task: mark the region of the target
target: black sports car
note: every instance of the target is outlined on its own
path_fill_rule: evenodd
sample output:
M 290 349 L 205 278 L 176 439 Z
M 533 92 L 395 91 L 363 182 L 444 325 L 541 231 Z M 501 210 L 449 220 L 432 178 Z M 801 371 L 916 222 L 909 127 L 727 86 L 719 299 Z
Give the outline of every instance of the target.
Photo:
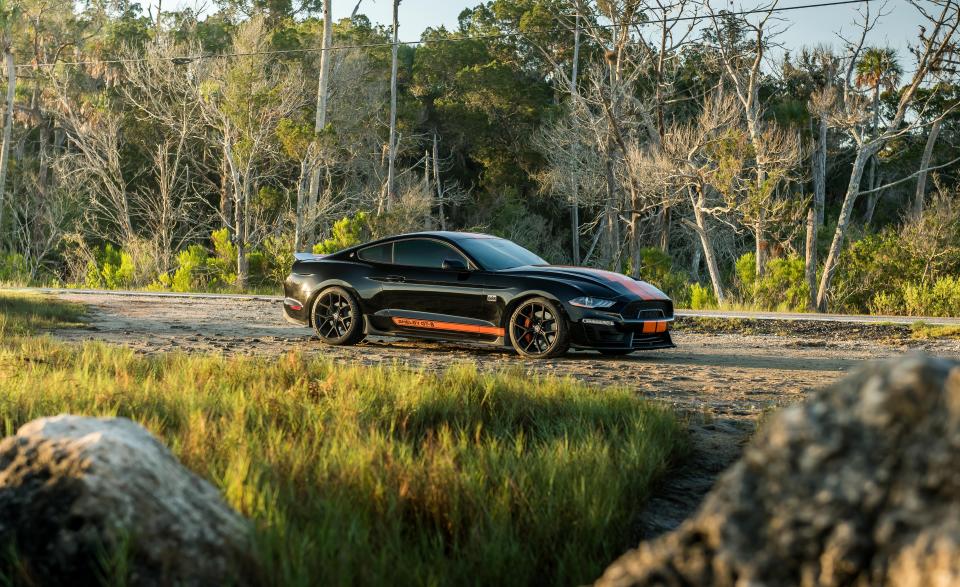
M 664 293 L 647 283 L 613 272 L 577 267 L 554 266 L 509 240 L 482 234 L 454 232 L 423 232 L 386 238 L 328 255 L 298 254 L 285 284 L 284 313 L 289 321 L 313 327 L 321 341 L 336 345 L 356 344 L 368 334 L 476 341 L 512 346 L 523 357 L 549 358 L 564 354 L 570 347 L 592 349 L 615 356 L 636 350 L 674 347 L 669 330 L 674 317 L 672 301 Z

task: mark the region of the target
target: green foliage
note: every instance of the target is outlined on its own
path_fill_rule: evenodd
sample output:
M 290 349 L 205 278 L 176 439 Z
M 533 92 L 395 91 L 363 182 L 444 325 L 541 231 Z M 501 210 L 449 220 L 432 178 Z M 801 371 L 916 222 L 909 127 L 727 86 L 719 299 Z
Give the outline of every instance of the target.
M 31 274 L 25 258 L 21 255 L 17 253 L 0 253 L 0 284 L 19 286 L 25 286 L 29 284 L 31 280 Z
M 652 485 L 672 461 L 684 454 L 687 440 L 682 423 L 662 404 L 645 401 L 626 388 L 594 389 L 566 379 L 530 377 L 521 370 L 490 374 L 465 365 L 436 374 L 389 368 L 350 366 L 294 354 L 274 359 L 173 354 L 142 356 L 129 350 L 92 343 L 77 348 L 34 337 L 15 341 L 0 339 L 0 358 L 19 367 L 0 381 L 6 428 L 14 429 L 35 418 L 62 413 L 131 418 L 158 436 L 186 466 L 215 484 L 230 505 L 252 520 L 263 575 L 250 580 L 256 584 L 409 585 L 583 584 L 593 579 L 634 540 L 634 519 Z
M 757 282 L 754 297 L 754 305 L 766 309 L 770 309 L 790 311 L 802 311 L 807 307 L 809 298 L 809 288 L 805 280 L 805 265 L 804 260 L 798 257 L 772 259 L 767 265 L 765 275 Z
M 370 230 L 367 213 L 360 211 L 352 217 L 345 217 L 333 224 L 331 237 L 316 244 L 313 248 L 313 254 L 331 254 L 350 247 L 363 243 Z
M 745 298 L 752 298 L 754 289 L 756 286 L 756 256 L 754 252 L 747 252 L 736 260 L 734 268 L 736 278 L 741 294 Z
M 209 250 L 202 245 L 194 244 L 177 254 L 176 262 L 177 268 L 172 276 L 161 276 L 158 281 L 161 286 L 176 292 L 216 291 L 228 288 L 236 279 L 235 266 L 238 247 L 230 240 L 229 232 L 226 228 L 212 232 L 211 239 L 215 254 L 210 255 Z
M 641 262 L 640 275 L 642 279 L 656 286 L 672 298 L 677 306 L 687 306 L 690 301 L 690 289 L 686 276 L 681 273 L 674 271 L 672 258 L 660 248 L 654 247 L 646 247 L 641 250 Z
M 96 252 L 94 261 L 88 261 L 85 282 L 86 287 L 105 289 L 121 289 L 131 287 L 134 283 L 136 272 L 132 256 L 108 243 L 103 248 Z
M 718 307 L 718 302 L 711 287 L 702 285 L 698 283 L 693 283 L 690 287 L 690 308 L 695 310 L 706 309 L 714 309 Z

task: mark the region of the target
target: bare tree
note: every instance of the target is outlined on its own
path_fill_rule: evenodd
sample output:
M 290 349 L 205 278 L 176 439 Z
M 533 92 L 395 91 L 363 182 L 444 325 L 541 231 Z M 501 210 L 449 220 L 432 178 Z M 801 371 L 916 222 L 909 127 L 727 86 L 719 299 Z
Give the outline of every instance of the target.
M 7 78 L 6 107 L 4 121 L 2 145 L 0 145 L 0 231 L 2 231 L 5 204 L 6 182 L 7 171 L 9 164 L 9 155 L 13 123 L 16 80 L 14 58 L 9 41 L 4 48 L 4 59 L 6 68 Z M 0 246 L 2 246 L 2 232 L 0 232 Z
M 252 200 L 258 188 L 268 182 L 277 171 L 271 163 L 278 158 L 279 147 L 274 139 L 279 122 L 304 105 L 304 89 L 300 74 L 265 59 L 264 48 L 268 41 L 262 17 L 253 17 L 236 34 L 234 48 L 245 55 L 231 62 L 195 63 L 191 74 L 206 123 L 218 132 L 227 164 L 233 198 L 232 232 L 237 250 L 237 286 L 245 288 L 249 273 L 247 254 L 262 234 L 257 231 Z
M 397 86 L 399 42 L 398 37 L 398 11 L 401 0 L 393 0 L 392 43 L 391 77 L 390 86 L 390 124 L 388 154 L 388 165 L 386 195 L 388 206 L 392 206 L 396 197 L 395 187 L 395 163 L 397 152 L 397 133 L 396 129 L 397 109 Z
M 313 219 L 317 207 L 321 173 L 320 164 L 320 159 L 314 146 L 302 162 L 301 166 L 310 169 L 309 193 L 305 203 L 298 186 L 298 198 L 297 202 L 295 239 L 294 248 L 299 248 L 302 244 L 302 231 L 306 223 L 307 230 L 307 239 L 312 246 L 315 239 L 315 223 Z M 323 35 L 321 51 L 314 133 L 319 136 L 327 126 L 328 101 L 333 31 L 331 0 L 323 0 Z M 310 217 L 305 223 L 304 216 L 308 210 Z M 358 2 L 354 12 L 360 7 Z
M 868 6 L 859 42 L 851 44 L 847 65 L 841 111 L 836 123 L 846 128 L 857 147 L 856 153 L 834 236 L 825 262 L 817 294 L 817 307 L 819 311 L 827 311 L 831 283 L 839 261 L 855 204 L 861 192 L 860 186 L 866 164 L 874 156 L 893 138 L 906 134 L 919 125 L 920 121 L 905 121 L 906 114 L 916 98 L 917 91 L 946 55 L 951 52 L 955 34 L 960 22 L 960 4 L 955 0 L 935 0 L 931 3 L 940 9 L 935 13 L 930 13 L 922 6 L 911 0 L 913 4 L 929 22 L 927 31 L 921 38 L 921 46 L 916 49 L 917 61 L 912 78 L 902 91 L 893 115 L 886 123 L 878 123 L 874 133 L 863 132 L 864 122 L 869 116 L 864 106 L 864 100 L 854 87 L 852 81 L 858 57 L 863 49 L 867 31 L 873 26 Z

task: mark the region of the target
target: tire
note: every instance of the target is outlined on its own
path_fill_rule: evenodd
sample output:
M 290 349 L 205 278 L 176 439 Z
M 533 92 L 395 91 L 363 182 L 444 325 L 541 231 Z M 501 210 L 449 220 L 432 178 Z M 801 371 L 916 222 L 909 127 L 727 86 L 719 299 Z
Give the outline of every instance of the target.
M 635 351 L 632 349 L 598 349 L 601 354 L 607 356 L 625 356 L 630 354 Z
M 316 334 L 322 343 L 338 346 L 352 345 L 361 341 L 364 337 L 363 315 L 360 311 L 359 305 L 354 296 L 343 288 L 334 286 L 323 290 L 316 298 L 311 313 L 312 322 Z
M 537 297 L 522 302 L 512 313 L 508 324 L 509 338 L 515 350 L 524 358 L 544 359 L 557 357 L 566 353 L 569 348 L 569 325 L 555 303 L 545 298 Z

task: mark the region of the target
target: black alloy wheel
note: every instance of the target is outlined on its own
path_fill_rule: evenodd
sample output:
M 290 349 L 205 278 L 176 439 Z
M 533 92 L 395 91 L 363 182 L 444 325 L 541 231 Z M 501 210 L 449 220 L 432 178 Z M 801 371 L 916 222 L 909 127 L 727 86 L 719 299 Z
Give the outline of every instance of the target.
M 548 299 L 537 297 L 523 302 L 515 309 L 510 318 L 509 329 L 510 340 L 514 348 L 521 356 L 529 358 L 552 358 L 564 354 L 569 348 L 569 329 L 565 319 L 555 304 Z
M 313 307 L 313 321 L 314 329 L 319 339 L 326 344 L 337 345 L 352 345 L 363 339 L 363 317 L 359 309 L 359 305 L 353 296 L 343 288 L 337 287 L 330 287 L 319 294 Z

